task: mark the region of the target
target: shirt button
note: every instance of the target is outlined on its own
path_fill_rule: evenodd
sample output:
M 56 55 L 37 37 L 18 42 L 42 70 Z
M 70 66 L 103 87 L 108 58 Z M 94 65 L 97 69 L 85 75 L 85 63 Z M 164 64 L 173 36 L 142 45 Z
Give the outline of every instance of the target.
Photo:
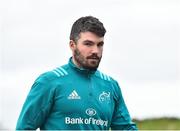
M 92 93 L 89 93 L 89 96 L 92 96 Z

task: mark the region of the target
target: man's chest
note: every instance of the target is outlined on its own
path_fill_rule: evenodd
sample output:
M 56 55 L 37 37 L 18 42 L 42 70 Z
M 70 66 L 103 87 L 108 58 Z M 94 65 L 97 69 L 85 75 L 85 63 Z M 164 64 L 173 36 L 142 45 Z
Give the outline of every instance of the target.
M 79 82 L 75 80 L 74 81 L 66 83 L 65 83 L 57 88 L 56 94 L 54 98 L 53 113 L 59 114 L 59 117 L 67 117 L 76 118 L 81 117 L 82 119 L 89 118 L 91 117 L 96 119 L 100 118 L 104 120 L 110 120 L 112 116 L 114 109 L 114 104 L 111 87 L 109 87 L 110 85 L 104 83 L 88 81 Z

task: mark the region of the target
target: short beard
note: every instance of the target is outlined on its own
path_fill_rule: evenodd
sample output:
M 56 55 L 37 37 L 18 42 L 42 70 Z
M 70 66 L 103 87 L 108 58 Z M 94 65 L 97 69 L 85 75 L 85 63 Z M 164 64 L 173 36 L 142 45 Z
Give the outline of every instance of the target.
M 85 69 L 92 70 L 97 70 L 98 67 L 101 60 L 102 59 L 98 57 L 99 60 L 97 64 L 93 66 L 89 65 L 87 61 L 88 58 L 85 58 L 77 48 L 74 50 L 74 58 L 76 62 L 77 62 L 79 66 Z

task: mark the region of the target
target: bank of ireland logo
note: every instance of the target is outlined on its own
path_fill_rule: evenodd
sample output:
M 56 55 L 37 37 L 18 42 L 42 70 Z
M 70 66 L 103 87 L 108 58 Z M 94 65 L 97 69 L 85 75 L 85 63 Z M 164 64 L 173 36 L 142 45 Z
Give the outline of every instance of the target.
M 102 102 L 109 102 L 110 100 L 110 92 L 107 92 L 103 91 L 99 96 L 99 101 Z
M 85 109 L 87 110 L 85 111 L 88 116 L 92 116 L 96 115 L 96 110 L 92 108 L 87 108 L 89 109 Z

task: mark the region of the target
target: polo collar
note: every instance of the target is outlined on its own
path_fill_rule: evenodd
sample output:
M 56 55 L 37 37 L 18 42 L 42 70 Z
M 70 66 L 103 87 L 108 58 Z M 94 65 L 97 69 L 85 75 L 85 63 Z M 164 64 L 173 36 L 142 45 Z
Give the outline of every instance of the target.
M 73 68 L 75 70 L 81 73 L 88 74 L 93 74 L 97 71 L 95 70 L 93 70 L 82 68 L 77 67 L 73 62 L 72 57 L 70 57 L 69 60 L 68 65 L 69 63 L 69 66 Z

